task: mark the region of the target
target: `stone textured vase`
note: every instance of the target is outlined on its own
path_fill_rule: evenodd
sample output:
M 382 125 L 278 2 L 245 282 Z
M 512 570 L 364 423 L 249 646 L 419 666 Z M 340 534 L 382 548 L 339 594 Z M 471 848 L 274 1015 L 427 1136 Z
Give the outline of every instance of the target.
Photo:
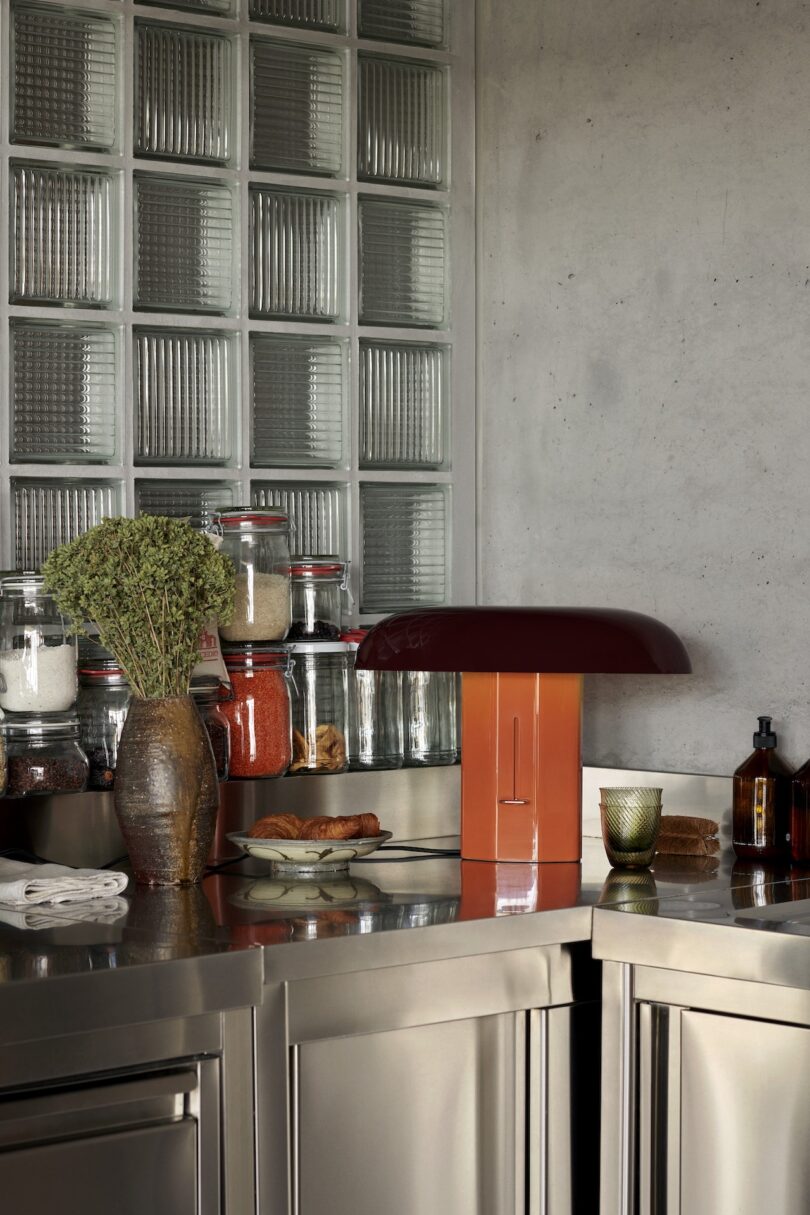
M 200 882 L 214 835 L 218 805 L 218 787 L 215 763 L 207 733 L 191 696 L 152 699 L 132 698 L 119 746 L 114 795 L 116 812 L 137 882 L 153 885 L 178 885 Z

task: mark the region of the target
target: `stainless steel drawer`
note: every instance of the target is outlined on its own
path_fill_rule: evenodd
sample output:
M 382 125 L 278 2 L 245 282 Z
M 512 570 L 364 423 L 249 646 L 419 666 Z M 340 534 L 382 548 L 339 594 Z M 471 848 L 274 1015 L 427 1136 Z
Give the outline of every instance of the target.
M 60 1215 L 155 1215 L 197 1215 L 197 1123 L 189 1117 L 177 1122 L 0 1152 L 0 1190 L 3 1210 L 16 1215 L 41 1215 L 58 1211 Z
M 0 1096 L 0 1148 L 21 1147 L 29 1143 L 97 1134 L 139 1125 L 177 1120 L 186 1113 L 186 1099 L 199 1088 L 196 1068 L 189 1068 L 144 1075 L 122 1075 L 107 1079 L 99 1079 L 41 1090 L 28 1091 Z

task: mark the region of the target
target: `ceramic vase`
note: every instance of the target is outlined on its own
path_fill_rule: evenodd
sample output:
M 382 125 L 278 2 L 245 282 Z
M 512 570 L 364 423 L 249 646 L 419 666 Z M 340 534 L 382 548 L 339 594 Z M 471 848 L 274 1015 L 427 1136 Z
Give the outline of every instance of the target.
M 218 787 L 215 761 L 207 733 L 191 696 L 152 699 L 133 698 L 120 741 L 114 793 L 116 814 L 128 851 L 136 882 L 152 885 L 180 885 L 200 882 L 213 839 L 218 805 Z

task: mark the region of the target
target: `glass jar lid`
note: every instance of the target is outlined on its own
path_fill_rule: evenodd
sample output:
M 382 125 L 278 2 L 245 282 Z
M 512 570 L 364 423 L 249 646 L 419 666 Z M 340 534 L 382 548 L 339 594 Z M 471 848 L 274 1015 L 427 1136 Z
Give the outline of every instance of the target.
M 292 642 L 288 644 L 287 648 L 292 655 L 313 655 L 336 654 L 348 654 L 349 647 L 344 641 L 330 642 Z
M 223 659 L 228 670 L 238 670 L 244 667 L 286 667 L 288 663 L 288 647 L 270 643 L 243 643 L 222 646 Z
M 341 633 L 340 640 L 348 645 L 350 649 L 356 650 L 367 634 L 369 630 L 366 628 L 354 628 Z
M 221 682 L 218 676 L 214 674 L 196 676 L 191 680 L 190 689 L 191 695 L 205 694 L 217 691 Z
M 230 685 L 216 675 L 203 675 L 193 678 L 190 687 L 190 693 L 195 702 L 207 706 L 218 703 L 221 698 L 226 698 Z
M 265 509 L 249 507 L 237 507 L 217 512 L 213 517 L 213 525 L 227 531 L 289 530 L 289 517 L 287 513 L 279 509 Z
M 290 573 L 291 578 L 307 578 L 328 580 L 344 578 L 348 563 L 343 561 L 336 555 L 315 557 L 303 555 L 296 555 L 291 558 Z
M 78 739 L 80 730 L 78 716 L 74 713 L 54 713 L 50 714 L 16 713 L 7 712 L 1 724 L 3 731 L 10 740 L 17 738 L 40 738 L 44 740 Z
M 128 685 L 128 680 L 125 673 L 114 660 L 102 661 L 93 666 L 79 667 L 78 673 L 80 684 L 87 686 L 115 686 Z
M 0 596 L 11 595 L 39 594 L 44 591 L 44 576 L 33 571 L 25 571 L 0 579 Z

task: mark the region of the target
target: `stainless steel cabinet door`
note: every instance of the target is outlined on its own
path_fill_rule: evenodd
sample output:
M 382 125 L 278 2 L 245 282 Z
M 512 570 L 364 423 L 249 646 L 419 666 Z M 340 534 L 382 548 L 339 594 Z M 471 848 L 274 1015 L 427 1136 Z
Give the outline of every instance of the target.
M 687 1011 L 682 1013 L 681 1176 L 681 1215 L 806 1215 L 810 1204 L 810 1085 L 810 1030 L 780 1024 Z
M 197 1208 L 196 1123 L 190 1119 L 176 1123 L 0 1152 L 0 1209 L 12 1215 L 45 1215 L 51 1211 L 64 1215 L 184 1215 L 195 1215 Z
M 294 1215 L 487 1215 L 514 1215 L 523 1211 L 525 1114 L 525 1013 L 510 1013 L 305 1043 L 294 1049 Z

